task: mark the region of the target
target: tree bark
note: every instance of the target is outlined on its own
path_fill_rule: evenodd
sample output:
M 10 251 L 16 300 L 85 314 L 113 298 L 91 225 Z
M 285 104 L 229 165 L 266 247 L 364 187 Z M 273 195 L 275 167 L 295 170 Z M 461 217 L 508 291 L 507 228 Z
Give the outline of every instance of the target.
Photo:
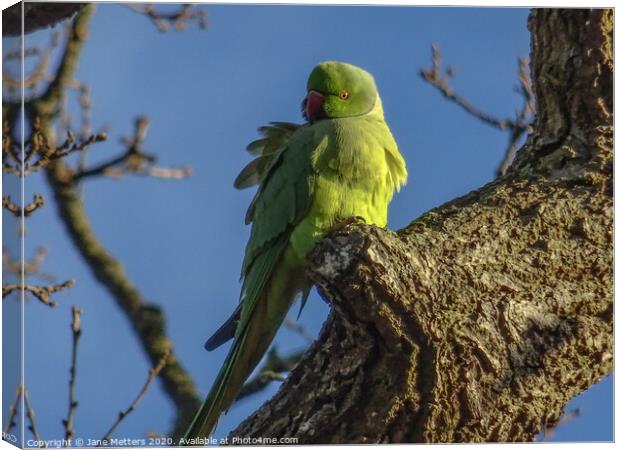
M 471 442 L 492 441 L 531 441 L 543 429 L 558 422 L 566 403 L 613 370 L 613 289 L 612 285 L 613 233 L 613 99 L 613 12 L 609 10 L 580 10 L 536 9 L 530 14 L 531 67 L 538 107 L 534 130 L 506 175 L 469 194 L 430 211 L 399 232 L 355 224 L 328 236 L 311 255 L 309 274 L 333 309 L 319 337 L 273 398 L 231 433 L 231 437 L 296 437 L 299 443 Z
M 24 35 L 38 30 L 44 28 L 52 27 L 61 21 L 71 17 L 78 11 L 86 5 L 83 3 L 24 3 Z M 3 11 L 3 28 L 2 32 L 4 37 L 15 36 L 21 35 L 22 31 L 22 2 L 18 2 Z

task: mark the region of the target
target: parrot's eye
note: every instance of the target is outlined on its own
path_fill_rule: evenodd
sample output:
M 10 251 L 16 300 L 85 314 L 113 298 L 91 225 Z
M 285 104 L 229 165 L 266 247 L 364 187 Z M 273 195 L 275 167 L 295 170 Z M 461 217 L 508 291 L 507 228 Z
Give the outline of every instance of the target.
M 339 93 L 339 98 L 343 100 L 347 100 L 349 97 L 349 93 L 347 91 L 343 91 Z

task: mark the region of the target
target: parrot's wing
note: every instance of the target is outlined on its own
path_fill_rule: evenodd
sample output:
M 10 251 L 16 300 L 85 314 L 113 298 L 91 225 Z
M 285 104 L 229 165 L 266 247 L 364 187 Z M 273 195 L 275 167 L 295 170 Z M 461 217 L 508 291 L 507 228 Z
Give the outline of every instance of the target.
M 234 181 L 234 186 L 238 189 L 244 189 L 261 183 L 267 176 L 270 172 L 273 166 L 277 164 L 283 151 L 287 149 L 292 136 L 302 125 L 285 122 L 271 122 L 270 125 L 261 127 L 257 130 L 264 136 L 252 142 L 247 147 L 247 151 L 253 155 L 258 157 L 250 162 L 240 173 Z M 251 223 L 253 219 L 255 205 L 262 188 L 261 184 L 246 213 L 245 222 L 247 224 Z
M 265 172 L 251 175 L 253 180 L 260 179 L 260 185 L 246 216 L 246 223 L 253 222 L 252 230 L 242 267 L 243 288 L 240 304 L 226 322 L 210 337 L 204 346 L 209 350 L 213 350 L 235 336 L 241 317 L 243 304 L 255 301 L 269 279 L 283 251 L 288 243 L 292 229 L 305 215 L 309 209 L 312 196 L 314 175 L 310 159 L 311 151 L 323 142 L 313 131 L 299 125 L 280 122 L 275 122 L 270 125 L 259 129 L 266 137 L 250 144 L 251 152 L 260 156 L 242 170 L 235 183 L 236 187 L 244 172 L 247 174 L 256 167 L 254 163 L 262 158 L 271 158 Z M 259 141 L 262 149 L 279 149 L 265 154 L 259 149 Z M 250 311 L 244 305 L 243 310 Z M 304 292 L 304 299 L 308 295 Z M 300 131 L 291 139 L 298 130 Z
M 251 219 L 253 223 L 250 238 L 247 245 L 242 271 L 244 279 L 242 293 L 243 306 L 236 335 L 244 328 L 246 320 L 251 316 L 254 303 L 270 278 L 282 254 L 289 243 L 291 234 L 294 228 L 308 213 L 313 198 L 315 174 L 311 160 L 311 156 L 316 149 L 327 144 L 327 137 L 317 132 L 313 127 L 298 127 L 292 134 L 288 143 L 273 163 L 263 179 L 252 205 Z
M 244 189 L 261 183 L 273 164 L 278 158 L 280 153 L 287 147 L 291 137 L 301 125 L 285 122 L 271 122 L 269 125 L 263 126 L 257 130 L 264 136 L 252 142 L 247 146 L 247 151 L 251 154 L 257 157 L 244 168 L 237 177 L 234 182 L 234 186 L 238 189 Z

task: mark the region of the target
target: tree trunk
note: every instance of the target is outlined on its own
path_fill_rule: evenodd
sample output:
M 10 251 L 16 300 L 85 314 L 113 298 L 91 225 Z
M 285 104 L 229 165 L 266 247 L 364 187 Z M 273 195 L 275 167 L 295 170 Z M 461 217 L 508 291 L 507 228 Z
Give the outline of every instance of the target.
M 296 437 L 301 443 L 350 443 L 530 441 L 544 428 L 557 422 L 567 402 L 612 371 L 613 147 L 613 62 L 612 58 L 613 14 L 611 10 L 564 10 L 536 9 L 530 15 L 532 73 L 538 109 L 533 131 L 507 175 L 469 194 L 427 213 L 397 233 L 364 225 L 352 225 L 327 237 L 312 254 L 309 274 L 333 309 L 317 340 L 274 397 L 230 434 L 242 437 Z

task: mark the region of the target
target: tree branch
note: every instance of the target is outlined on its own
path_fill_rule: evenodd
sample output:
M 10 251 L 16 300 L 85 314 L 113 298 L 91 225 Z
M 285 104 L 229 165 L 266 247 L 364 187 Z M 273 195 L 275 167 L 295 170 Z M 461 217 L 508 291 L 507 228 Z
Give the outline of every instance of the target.
M 118 426 L 129 414 L 135 410 L 139 403 L 146 393 L 149 387 L 165 366 L 170 355 L 170 351 L 166 351 L 157 364 L 157 365 L 149 370 L 149 374 L 145 383 L 136 397 L 126 410 L 120 411 L 116 421 L 111 426 L 104 436 L 99 441 L 104 444 L 108 442 L 113 432 Z
M 16 426 L 15 418 L 17 414 L 23 388 L 21 384 L 17 388 L 14 402 L 9 406 L 7 423 L 4 429 L 4 434 L 9 434 L 12 428 Z
M 193 21 L 197 22 L 199 28 L 203 29 L 207 27 L 207 16 L 205 10 L 197 7 L 197 5 L 185 4 L 180 5 L 177 11 L 170 13 L 166 13 L 157 11 L 154 4 L 148 3 L 143 5 L 131 4 L 126 4 L 126 6 L 136 12 L 149 18 L 160 32 L 167 32 L 172 26 L 177 32 L 185 29 L 189 23 Z
M 109 292 L 129 320 L 141 343 L 143 348 L 153 363 L 159 361 L 165 352 L 172 349 L 172 343 L 166 335 L 164 316 L 159 306 L 146 303 L 139 291 L 127 277 L 120 262 L 110 255 L 96 237 L 91 227 L 79 193 L 72 181 L 71 174 L 67 175 L 69 169 L 61 162 L 55 162 L 46 171 L 47 179 L 53 191 L 59 215 L 75 245 L 95 277 Z M 191 378 L 172 352 L 167 365 L 163 368 L 161 377 L 165 390 L 175 404 L 177 411 L 173 434 L 181 433 L 188 424 L 200 402 L 199 396 Z
M 33 409 L 30 403 L 29 396 L 27 389 L 24 386 L 22 389 L 22 393 L 26 410 L 26 414 L 29 420 L 30 424 L 28 428 L 30 430 L 34 437 L 38 442 L 42 442 L 42 447 L 47 447 L 42 440 L 40 435 L 36 427 L 35 418 L 35 414 Z
M 77 366 L 77 352 L 78 342 L 82 332 L 81 327 L 81 311 L 74 305 L 72 308 L 72 321 L 71 325 L 72 335 L 72 350 L 69 385 L 69 398 L 67 418 L 63 421 L 63 425 L 65 428 L 65 441 L 69 442 L 75 434 L 73 423 L 74 416 L 78 403 L 75 397 L 76 368 Z
M 28 217 L 30 215 L 35 211 L 44 205 L 44 198 L 39 194 L 34 194 L 33 201 L 26 205 L 23 209 L 14 203 L 12 201 L 10 196 L 3 196 L 2 200 L 2 204 L 3 208 L 12 213 L 15 217 L 20 218 L 22 217 L 22 212 L 24 217 Z
M 232 432 L 230 437 L 297 437 L 299 444 L 419 442 L 496 442 L 533 440 L 542 429 L 559 422 L 567 402 L 613 370 L 613 102 L 613 10 L 534 9 L 531 15 L 533 78 L 538 110 L 534 131 L 504 177 L 427 213 L 397 233 L 361 224 L 354 224 L 327 236 L 309 258 L 309 275 L 333 307 L 319 338 L 293 370 L 276 395 Z
M 493 116 L 482 111 L 466 99 L 454 92 L 448 81 L 454 76 L 454 68 L 450 67 L 442 74 L 441 61 L 441 52 L 438 45 L 432 44 L 432 67 L 429 69 L 424 69 L 420 70 L 420 76 L 426 81 L 438 89 L 442 95 L 462 108 L 467 112 L 482 121 L 501 130 L 513 127 L 512 121 L 506 119 L 502 120 L 498 119 Z
M 534 97 L 528 71 L 528 62 L 523 58 L 519 58 L 519 79 L 520 85 L 518 91 L 523 96 L 523 106 L 514 119 L 499 119 L 479 109 L 466 99 L 454 92 L 450 84 L 450 79 L 454 76 L 455 70 L 450 66 L 442 74 L 440 49 L 436 44 L 432 44 L 432 65 L 430 69 L 423 69 L 419 71 L 421 78 L 439 90 L 442 95 L 462 108 L 468 113 L 485 123 L 501 130 L 509 130 L 509 142 L 502 161 L 497 171 L 497 176 L 505 175 L 515 156 L 520 139 L 529 130 L 534 112 Z
M 88 177 L 105 175 L 109 176 L 120 177 L 126 174 L 130 173 L 170 179 L 180 179 L 188 177 L 191 173 L 191 168 L 160 168 L 152 166 L 156 161 L 156 157 L 145 152 L 142 145 L 147 133 L 149 122 L 148 117 L 141 116 L 136 119 L 134 136 L 131 138 L 124 138 L 123 142 L 127 147 L 126 151 L 119 156 L 88 169 L 84 168 L 73 175 L 73 183 Z
M 196 389 L 189 375 L 181 365 L 172 352 L 172 344 L 166 335 L 163 313 L 158 306 L 146 304 L 140 293 L 127 277 L 121 264 L 109 254 L 97 239 L 91 227 L 77 188 L 72 181 L 73 170 L 60 159 L 55 159 L 45 166 L 46 176 L 54 195 L 60 218 L 67 229 L 69 235 L 95 276 L 110 293 L 129 320 L 149 358 L 155 365 L 167 352 L 171 352 L 167 364 L 162 370 L 161 377 L 165 391 L 171 398 L 176 406 L 177 412 L 173 434 L 182 432 L 187 426 L 200 402 Z M 88 5 L 81 9 L 73 22 L 58 70 L 45 92 L 40 98 L 32 101 L 27 108 L 28 120 L 34 124 L 39 119 L 42 133 L 47 142 L 53 142 L 52 123 L 59 113 L 66 90 L 72 82 L 82 46 L 87 36 L 88 24 L 94 5 Z
M 34 295 L 42 303 L 50 307 L 54 307 L 58 304 L 49 298 L 51 295 L 62 290 L 69 288 L 75 283 L 75 280 L 69 279 L 63 283 L 54 285 L 44 286 L 36 286 L 25 284 L 7 284 L 2 286 L 2 295 L 3 299 L 14 291 L 18 291 L 22 289 Z

